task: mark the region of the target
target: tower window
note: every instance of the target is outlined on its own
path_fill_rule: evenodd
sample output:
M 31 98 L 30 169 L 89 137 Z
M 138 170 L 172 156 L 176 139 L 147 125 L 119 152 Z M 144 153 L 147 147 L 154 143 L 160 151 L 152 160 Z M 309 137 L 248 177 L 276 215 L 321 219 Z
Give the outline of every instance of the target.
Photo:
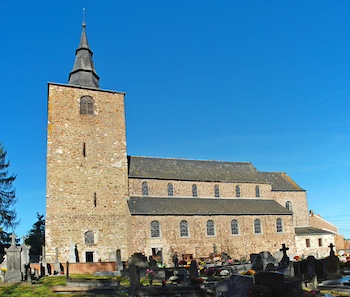
M 292 211 L 293 210 L 292 203 L 291 201 L 287 201 L 285 204 L 285 207 L 290 211 Z
M 241 197 L 241 190 L 239 185 L 237 185 L 235 189 L 236 191 L 236 197 Z
M 84 141 L 83 146 L 83 156 L 86 157 L 86 144 Z
M 215 228 L 214 221 L 212 220 L 208 220 L 206 224 L 207 236 L 215 236 Z
M 282 233 L 283 231 L 283 222 L 281 218 L 278 218 L 276 221 L 276 232 L 278 233 Z
M 97 195 L 95 191 L 94 193 L 94 207 L 98 206 L 97 205 Z
M 306 239 L 306 247 L 311 247 L 310 239 Z
M 154 238 L 160 237 L 160 223 L 157 221 L 152 221 L 150 226 L 151 228 L 151 237 Z
M 216 185 L 214 187 L 214 194 L 216 198 L 219 198 L 220 196 L 220 192 L 219 187 L 220 186 Z
M 85 244 L 90 246 L 94 244 L 94 233 L 91 231 L 86 231 L 84 235 L 85 240 Z
M 260 197 L 260 187 L 258 186 L 255 187 L 256 197 Z
M 188 222 L 186 220 L 182 220 L 180 223 L 180 236 L 183 237 L 188 237 L 189 235 Z
M 168 187 L 167 185 L 168 189 L 168 196 L 174 196 L 174 188 L 172 183 L 168 183 Z
M 232 235 L 236 235 L 239 234 L 239 230 L 238 221 L 235 219 L 234 218 L 231 222 L 231 233 Z
M 198 185 L 194 184 L 192 186 L 192 196 L 194 197 L 198 197 L 198 191 L 197 186 Z
M 143 182 L 142 185 L 142 195 L 144 196 L 148 196 L 149 194 L 148 184 L 147 182 Z
M 261 226 L 261 221 L 259 219 L 255 219 L 254 222 L 254 233 L 256 234 L 260 234 L 262 233 Z
M 319 247 L 322 247 L 323 245 L 322 238 L 318 238 L 318 243 Z
M 94 115 L 94 103 L 92 97 L 88 96 L 83 96 L 80 100 L 80 114 Z

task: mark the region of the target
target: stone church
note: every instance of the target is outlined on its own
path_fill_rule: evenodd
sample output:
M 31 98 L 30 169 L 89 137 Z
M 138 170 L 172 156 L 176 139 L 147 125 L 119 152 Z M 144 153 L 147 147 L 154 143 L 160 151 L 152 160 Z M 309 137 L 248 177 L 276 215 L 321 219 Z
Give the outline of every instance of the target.
M 284 172 L 260 172 L 251 163 L 239 162 L 207 161 L 133 156 L 127 156 L 124 101 L 125 93 L 99 89 L 99 77 L 95 70 L 86 34 L 86 27 L 83 22 L 81 37 L 73 68 L 69 75 L 68 84 L 48 83 L 47 169 L 46 236 L 45 250 L 47 262 L 53 262 L 57 257 L 62 263 L 71 260 L 72 252 L 78 254 L 80 262 L 110 261 L 118 250 L 123 261 L 136 252 L 144 253 L 147 257 L 151 255 L 169 266 L 174 252 L 185 258 L 199 258 L 224 252 L 235 258 L 248 257 L 252 253 L 263 251 L 278 252 L 283 242 L 289 247 L 292 254 L 307 255 L 311 253 L 319 255 L 328 253 L 328 245 L 334 241 L 333 233 L 310 227 L 306 192 Z

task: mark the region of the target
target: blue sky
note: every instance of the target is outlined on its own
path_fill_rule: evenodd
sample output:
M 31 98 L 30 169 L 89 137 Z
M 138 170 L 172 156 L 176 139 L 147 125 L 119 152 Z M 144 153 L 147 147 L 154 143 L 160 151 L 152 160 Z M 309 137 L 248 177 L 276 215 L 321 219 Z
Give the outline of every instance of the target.
M 36 212 L 45 213 L 45 188 L 47 101 L 47 82 L 67 83 L 80 37 L 83 7 L 86 7 L 87 34 L 100 82 L 101 88 L 126 92 L 127 146 L 129 155 L 133 155 L 251 162 L 260 171 L 284 171 L 307 191 L 309 208 L 339 227 L 341 233 L 350 239 L 349 181 L 350 163 L 349 104 L 350 90 L 350 1 L 299 0 L 295 1 L 169 0 L 148 1 L 144 0 L 93 1 L 71 0 L 49 1 L 24 1 L 0 1 L 0 100 L 1 104 L 0 139 L 6 147 L 11 164 L 10 172 L 17 174 L 16 186 L 18 198 L 16 208 L 21 222 L 16 231 L 17 235 L 24 236 L 36 220 Z

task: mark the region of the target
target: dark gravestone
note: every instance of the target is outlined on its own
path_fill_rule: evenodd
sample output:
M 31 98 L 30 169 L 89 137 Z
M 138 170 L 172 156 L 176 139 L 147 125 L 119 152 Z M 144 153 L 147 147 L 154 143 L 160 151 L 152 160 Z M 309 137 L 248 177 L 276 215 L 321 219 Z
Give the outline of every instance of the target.
M 178 281 L 180 284 L 183 283 L 187 283 L 187 278 L 188 274 L 186 269 L 182 268 L 181 267 L 178 271 L 177 277 L 178 275 Z
M 129 274 L 130 288 L 129 295 L 134 296 L 136 292 L 139 288 L 141 285 L 140 280 L 140 276 L 138 267 L 134 264 L 132 262 L 129 266 L 129 270 L 128 268 Z
M 280 297 L 285 296 L 284 291 L 284 278 L 283 274 L 275 272 L 269 272 L 263 271 L 255 274 L 255 284 L 257 285 L 264 286 L 270 289 L 272 293 L 272 297 Z
M 18 282 L 22 281 L 21 262 L 21 248 L 16 246 L 16 242 L 15 241 L 16 237 L 14 233 L 12 233 L 12 242 L 10 247 L 6 249 L 5 247 L 7 262 L 7 271 L 5 275 L 5 282 Z
M 288 266 L 290 262 L 290 260 L 288 256 L 287 255 L 287 250 L 288 252 L 289 248 L 287 248 L 285 244 L 282 244 L 282 249 L 281 247 L 280 251 L 283 252 L 283 256 L 279 264 L 281 266 Z
M 189 268 L 189 277 L 191 280 L 199 278 L 198 277 L 198 271 L 197 264 L 196 260 L 192 260 Z
M 247 297 L 248 295 L 248 290 L 253 286 L 254 282 L 253 277 L 244 275 L 232 275 L 230 278 L 230 283 L 228 289 L 227 296 L 230 297 Z
M 337 256 L 335 256 L 335 253 L 333 249 L 335 246 L 331 243 L 329 246 L 330 250 L 330 254 L 329 257 L 325 258 L 326 278 L 327 279 L 334 279 L 341 278 L 342 276 L 340 273 L 339 264 L 339 260 Z
M 263 270 L 263 262 L 260 254 L 250 254 L 250 260 L 252 264 L 252 269 L 258 272 L 259 271 Z

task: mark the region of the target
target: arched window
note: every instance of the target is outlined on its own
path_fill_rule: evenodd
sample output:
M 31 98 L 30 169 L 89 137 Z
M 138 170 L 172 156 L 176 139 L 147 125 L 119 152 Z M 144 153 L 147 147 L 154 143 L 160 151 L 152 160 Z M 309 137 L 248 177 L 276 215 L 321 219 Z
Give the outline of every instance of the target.
M 160 237 L 160 223 L 157 221 L 152 221 L 150 226 L 151 228 L 151 237 L 153 238 Z
M 259 219 L 255 219 L 254 222 L 254 233 L 256 234 L 260 234 L 262 233 L 261 226 L 261 221 Z
M 236 191 L 236 197 L 240 197 L 241 196 L 241 192 L 240 187 L 238 184 L 235 189 Z
M 260 197 L 260 187 L 258 186 L 255 187 L 256 197 Z
M 285 206 L 289 211 L 293 211 L 292 202 L 291 201 L 287 201 L 285 204 Z
M 182 220 L 180 223 L 180 236 L 183 237 L 188 237 L 189 235 L 188 222 L 186 220 Z
M 82 96 L 80 100 L 80 114 L 84 114 L 93 115 L 94 113 L 94 103 L 92 97 L 88 96 Z
M 238 221 L 235 219 L 234 218 L 231 222 L 231 234 L 234 235 L 239 234 L 239 230 Z
M 85 243 L 85 244 L 90 246 L 94 244 L 94 233 L 91 231 L 86 231 L 84 235 Z
M 216 198 L 220 197 L 220 192 L 219 187 L 220 186 L 216 185 L 214 187 L 214 194 Z
M 194 184 L 192 186 L 192 196 L 194 197 L 198 197 L 198 191 L 197 186 L 198 185 Z
M 212 220 L 208 220 L 206 224 L 207 234 L 209 236 L 215 236 L 215 228 L 214 221 Z
M 168 189 L 168 196 L 174 196 L 174 188 L 172 183 L 168 183 L 168 187 L 167 185 Z
M 143 182 L 142 185 L 142 195 L 144 196 L 148 196 L 149 194 L 148 184 L 147 182 Z
M 283 222 L 281 218 L 278 218 L 276 221 L 276 232 L 278 233 L 282 233 L 283 231 Z

